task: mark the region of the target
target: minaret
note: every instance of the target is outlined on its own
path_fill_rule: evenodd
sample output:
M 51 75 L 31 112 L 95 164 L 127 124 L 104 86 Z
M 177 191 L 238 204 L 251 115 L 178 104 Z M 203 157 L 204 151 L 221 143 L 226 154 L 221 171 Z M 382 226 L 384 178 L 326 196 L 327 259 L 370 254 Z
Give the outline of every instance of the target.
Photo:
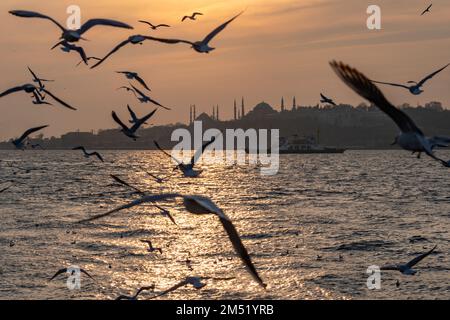
M 220 121 L 219 114 L 219 105 L 217 105 L 216 116 L 216 120 L 219 121 Z
M 239 121 L 241 119 L 241 115 L 239 110 L 238 112 L 238 117 Z
M 245 115 L 245 104 L 244 97 L 242 97 L 241 112 L 241 117 L 242 119 Z
M 237 103 L 235 98 L 234 103 L 234 120 L 237 120 Z
M 212 115 L 212 119 L 215 120 L 216 120 L 215 107 L 214 105 L 212 108 L 213 110 Z
M 194 106 L 190 105 L 190 120 L 189 124 L 191 125 L 193 122 L 193 107 Z
M 193 120 L 195 121 L 197 119 L 196 112 L 196 105 L 194 105 L 193 108 Z
M 294 95 L 293 102 L 293 106 L 292 110 L 296 110 L 297 106 L 296 102 L 296 98 Z
M 281 110 L 282 112 L 285 111 L 284 97 L 282 97 L 281 102 Z

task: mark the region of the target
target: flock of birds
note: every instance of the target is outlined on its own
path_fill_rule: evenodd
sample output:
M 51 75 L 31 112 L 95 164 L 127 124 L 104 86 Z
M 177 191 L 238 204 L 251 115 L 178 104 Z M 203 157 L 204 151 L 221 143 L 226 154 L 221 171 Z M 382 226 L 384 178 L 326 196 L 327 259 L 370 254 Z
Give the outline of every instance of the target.
M 446 167 L 450 167 L 450 162 L 437 157 L 434 152 L 436 148 L 449 146 L 450 138 L 444 137 L 426 137 L 409 116 L 389 102 L 375 84 L 376 83 L 406 88 L 415 95 L 422 93 L 421 87 L 429 80 L 449 66 L 449 64 L 418 82 L 409 81 L 410 86 L 385 82 L 373 81 L 357 70 L 343 63 L 334 61 L 329 64 L 342 81 L 362 97 L 368 100 L 386 114 L 397 124 L 401 131 L 394 142 L 404 149 L 420 155 L 425 153 Z M 116 176 L 110 175 L 116 182 L 134 191 L 140 197 L 108 212 L 81 220 L 77 223 L 87 223 L 108 217 L 119 212 L 146 204 L 151 204 L 173 223 L 177 224 L 170 212 L 157 204 L 163 202 L 181 200 L 186 211 L 195 215 L 215 215 L 226 232 L 235 251 L 256 283 L 263 288 L 267 287 L 259 274 L 231 219 L 209 198 L 204 196 L 173 193 L 154 195 L 141 190 Z M 105 26 L 129 29 L 134 29 L 129 25 L 119 21 L 104 19 L 91 19 L 76 30 L 68 30 L 53 18 L 37 12 L 18 10 L 12 10 L 11 14 L 18 17 L 46 19 L 54 23 L 62 32 L 59 41 L 52 49 L 61 46 L 65 52 L 75 51 L 79 53 L 82 59 L 78 65 L 82 63 L 88 64 L 90 60 L 98 61 L 90 68 L 96 68 L 127 44 L 141 44 L 147 40 L 171 44 L 183 43 L 188 44 L 198 53 L 208 53 L 215 49 L 208 44 L 243 12 L 238 14 L 215 29 L 202 40 L 193 42 L 186 40 L 160 38 L 142 35 L 133 35 L 112 49 L 104 58 L 88 57 L 83 48 L 74 44 L 84 39 L 84 34 L 92 28 L 98 26 Z M 132 92 L 141 103 L 152 103 L 158 107 L 140 119 L 128 104 L 127 108 L 131 118 L 128 125 L 118 117 L 115 111 L 112 111 L 112 118 L 120 127 L 121 132 L 130 139 L 135 140 L 139 139 L 138 130 L 150 120 L 160 108 L 171 110 L 150 97 L 131 83 L 136 80 L 147 92 L 152 91 L 147 83 L 137 72 L 127 71 L 116 71 L 130 81 L 129 85 L 118 88 Z M 33 104 L 52 104 L 46 100 L 49 95 L 55 102 L 71 110 L 78 110 L 56 96 L 47 89 L 45 84 L 54 81 L 38 77 L 35 72 L 28 68 L 34 84 L 26 84 L 13 87 L 0 94 L 0 98 L 19 92 L 31 94 Z M 195 178 L 202 174 L 202 170 L 195 170 L 196 164 L 204 152 L 215 141 L 215 137 L 198 149 L 189 163 L 184 163 L 160 147 L 157 141 L 154 141 L 156 147 L 165 155 L 170 158 L 177 164 L 174 170 L 180 170 L 185 178 Z M 235 278 L 188 277 L 173 287 L 157 294 L 153 298 L 159 297 L 190 284 L 197 289 L 203 288 L 207 280 L 227 281 Z M 404 264 L 385 266 L 381 270 L 395 270 L 407 275 L 413 275 L 417 272 L 411 268 L 434 252 L 435 248 Z M 26 130 L 20 137 L 11 141 L 18 150 L 39 147 L 31 143 L 29 136 L 48 127 L 48 124 Z M 95 157 L 103 163 L 104 157 L 98 152 L 88 152 L 84 146 L 76 146 L 73 150 L 81 151 L 86 158 Z M 134 296 L 119 296 L 118 300 L 135 300 L 144 291 L 155 291 L 155 285 L 140 288 Z M 171 27 L 166 24 L 156 24 L 143 20 L 138 21 L 147 25 L 153 30 Z M 162 252 L 162 248 L 155 248 L 150 240 L 140 240 L 147 245 L 149 253 Z M 168 176 L 163 178 L 148 172 L 149 177 L 159 184 L 163 184 L 168 180 Z M 334 101 L 321 93 L 321 103 L 336 105 Z M 182 17 L 182 22 L 188 19 L 194 20 L 203 13 L 195 12 L 191 15 Z M 62 268 L 51 279 L 68 272 L 67 268 Z M 86 270 L 80 269 L 81 272 L 94 279 Z M 421 15 L 430 12 L 431 4 Z M 6 192 L 10 187 L 0 189 L 0 193 Z

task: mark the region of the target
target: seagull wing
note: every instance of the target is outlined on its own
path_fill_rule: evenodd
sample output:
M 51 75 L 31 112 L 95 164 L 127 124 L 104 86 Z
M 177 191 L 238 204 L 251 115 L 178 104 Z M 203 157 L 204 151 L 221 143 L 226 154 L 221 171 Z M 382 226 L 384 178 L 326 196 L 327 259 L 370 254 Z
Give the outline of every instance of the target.
M 135 123 L 133 127 L 130 130 L 134 132 L 136 131 L 145 123 L 155 114 L 158 109 L 156 109 L 141 119 L 138 119 L 137 123 Z
M 86 54 L 83 48 L 79 46 L 73 46 L 73 50 L 77 51 L 82 59 L 83 62 L 87 65 L 88 65 L 88 59 Z
M 138 193 L 142 195 L 146 194 L 145 193 L 136 187 L 133 186 L 116 176 L 114 175 L 110 175 L 115 181 L 122 185 L 132 189 L 136 191 Z
M 149 100 L 152 103 L 167 110 L 171 110 L 171 109 L 164 106 L 155 100 L 146 95 L 145 94 L 130 83 L 130 85 L 135 91 L 138 94 L 143 98 L 145 98 Z
M 449 66 L 450 64 L 447 64 L 447 65 L 436 71 L 431 74 L 422 80 L 418 83 L 418 86 L 423 86 L 425 83 L 426 82 L 431 79 L 436 75 L 441 72 Z
M 208 147 L 213 143 L 214 143 L 216 139 L 214 136 L 213 139 L 210 141 L 204 144 L 201 149 L 197 150 L 197 151 L 194 155 L 191 160 L 191 164 L 193 167 L 200 158 L 207 148 Z
M 242 15 L 244 11 L 243 11 L 237 15 L 223 24 L 218 27 L 214 30 L 208 35 L 205 38 L 202 42 L 206 44 L 207 44 L 218 34 L 225 29 L 228 25 L 229 24 L 241 15 Z
M 329 99 L 321 93 L 320 94 L 321 98 L 324 100 L 328 101 Z
M 79 33 L 82 35 L 90 29 L 96 26 L 108 26 L 122 28 L 129 29 L 133 29 L 133 27 L 127 24 L 123 23 L 119 21 L 107 19 L 90 19 L 80 27 Z
M 36 75 L 31 69 L 32 68 L 28 67 L 29 72 L 31 73 L 35 81 L 37 81 L 40 87 L 42 87 L 41 79 L 39 79 Z
M 127 108 L 131 116 L 133 121 L 136 122 L 138 122 L 139 119 L 137 117 L 135 113 L 128 104 L 127 107 Z
M 47 127 L 49 126 L 47 125 L 43 126 L 42 126 L 29 129 L 25 132 L 22 135 L 18 140 L 21 141 L 23 141 L 30 135 Z
M 437 244 L 434 248 L 427 252 L 415 258 L 406 264 L 407 267 L 410 268 L 411 268 L 417 264 L 432 253 L 434 252 L 437 247 Z
M 2 193 L 6 191 L 12 187 L 10 186 L 9 186 L 5 188 L 0 190 L 0 193 Z
M 140 76 L 136 75 L 134 78 L 145 88 L 149 91 L 151 91 L 151 90 L 147 85 L 145 82 Z
M 424 135 L 407 114 L 393 106 L 385 97 L 381 91 L 368 78 L 358 71 L 345 64 L 336 62 L 335 61 L 330 63 L 331 66 L 336 73 L 341 79 L 344 82 L 352 89 L 361 96 L 365 98 L 374 104 L 391 118 L 400 128 L 404 132 L 416 132 Z
M 67 273 L 67 268 L 63 268 L 63 269 L 58 270 L 55 274 L 49 281 L 51 281 L 57 277 L 59 275 L 65 273 Z
M 158 150 L 159 150 L 169 157 L 173 159 L 178 165 L 182 165 L 182 161 L 181 163 L 178 159 L 175 158 L 170 154 L 166 152 L 166 151 L 161 148 L 157 141 L 154 141 L 154 143 Z
M 85 148 L 86 147 L 81 146 L 77 147 L 76 147 L 71 150 L 79 150 L 83 151 L 83 153 L 87 154 L 87 152 Z
M 160 24 L 156 26 L 155 27 L 155 28 L 164 27 L 170 27 L 170 25 L 166 24 Z
M 80 269 L 80 272 L 84 273 L 86 275 L 91 279 L 95 281 L 95 280 L 88 272 L 83 269 Z
M 66 30 L 61 24 L 52 18 L 48 16 L 35 12 L 31 11 L 19 10 L 12 10 L 14 11 L 9 11 L 10 14 L 20 17 L 25 18 L 39 18 L 46 19 L 51 21 L 56 25 L 63 31 L 61 32 L 65 32 Z
M 116 123 L 120 125 L 121 126 L 123 130 L 129 130 L 129 129 L 120 119 L 114 111 L 112 113 L 112 117 Z
M 401 87 L 409 90 L 409 87 L 405 85 L 393 83 L 385 82 L 375 81 L 371 81 L 374 83 L 388 85 L 392 86 Z
M 16 86 L 18 87 L 14 87 L 7 90 L 0 94 L 0 98 L 13 93 L 23 91 L 24 89 L 24 87 L 22 86 Z
M 189 284 L 189 282 L 185 280 L 184 280 L 170 288 L 156 295 L 149 299 L 154 299 L 168 294 L 176 290 Z
M 113 54 L 132 41 L 129 40 L 131 39 L 128 39 L 122 42 L 110 51 L 107 55 L 94 65 L 90 68 L 93 69 L 97 67 L 101 64 Z
M 150 27 L 154 27 L 155 26 L 151 23 L 147 21 L 143 20 L 139 20 L 138 22 L 149 25 Z
M 194 45 L 194 43 L 190 41 L 186 40 L 178 39 L 171 39 L 154 37 L 150 36 L 148 36 L 144 37 L 148 40 L 150 40 L 164 43 L 169 44 L 173 44 L 184 43 L 192 45 Z
M 94 152 L 90 155 L 96 156 L 101 162 L 104 162 L 104 160 L 102 156 L 101 157 L 100 153 L 96 152 Z
M 387 271 L 400 271 L 400 270 L 399 266 L 395 265 L 386 265 L 388 266 L 384 266 L 380 268 L 380 270 Z
M 138 206 L 145 203 L 154 202 L 165 200 L 170 198 L 174 198 L 181 197 L 181 195 L 179 194 L 164 194 L 162 195 L 150 196 L 146 196 L 140 199 L 138 199 L 106 213 L 98 215 L 95 216 L 78 222 L 78 223 L 82 223 L 89 222 L 103 218 L 126 209 L 132 208 L 136 206 Z
M 42 89 L 42 91 L 43 91 L 53 98 L 56 101 L 65 107 L 70 109 L 73 110 L 77 110 L 77 109 L 71 106 L 65 102 L 54 95 L 49 91 L 45 89 Z

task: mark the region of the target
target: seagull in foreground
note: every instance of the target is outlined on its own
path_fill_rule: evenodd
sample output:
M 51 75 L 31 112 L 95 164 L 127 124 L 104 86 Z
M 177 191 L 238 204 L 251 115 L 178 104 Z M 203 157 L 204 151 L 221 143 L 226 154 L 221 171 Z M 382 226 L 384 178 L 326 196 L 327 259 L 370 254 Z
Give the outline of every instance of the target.
M 394 144 L 399 144 L 403 149 L 419 154 L 418 158 L 423 152 L 446 167 L 450 167 L 450 161 L 445 161 L 437 157 L 432 151 L 437 147 L 444 147 L 450 144 L 450 138 L 444 137 L 438 137 L 427 138 L 408 115 L 401 110 L 392 105 L 374 83 L 357 70 L 347 65 L 334 61 L 329 64 L 341 79 L 358 94 L 368 100 L 389 116 L 397 125 L 402 132 L 396 138 Z
M 202 170 L 194 170 L 194 168 L 197 162 L 205 151 L 211 144 L 215 142 L 216 138 L 214 136 L 210 141 L 204 144 L 201 149 L 198 150 L 191 159 L 191 161 L 189 164 L 185 164 L 174 157 L 163 149 L 162 149 L 158 143 L 158 142 L 154 141 L 154 143 L 158 149 L 166 155 L 171 158 L 178 164 L 176 168 L 181 170 L 183 173 L 185 177 L 197 177 L 204 171 Z
M 138 300 L 138 296 L 143 292 L 145 291 L 149 291 L 154 292 L 155 287 L 154 283 L 153 285 L 140 288 L 135 294 L 134 296 L 130 296 L 122 295 L 116 298 L 116 300 L 129 300 L 133 301 L 134 300 Z
M 40 89 L 44 89 L 45 87 L 43 83 L 44 82 L 54 82 L 54 80 L 50 80 L 44 79 L 39 78 L 31 69 L 32 68 L 28 67 L 29 72 L 32 74 L 33 78 L 33 82 L 34 82 L 38 84 Z
M 161 27 L 170 27 L 170 25 L 165 24 L 161 24 L 155 25 L 150 22 L 143 20 L 139 20 L 138 22 L 149 25 L 152 30 L 156 30 Z
M 164 106 L 155 100 L 146 95 L 141 91 L 131 84 L 130 85 L 138 96 L 137 95 L 137 99 L 142 103 L 147 103 L 149 102 L 162 108 L 168 110 L 172 110 L 169 108 Z
M 91 156 L 95 156 L 102 162 L 104 162 L 104 160 L 102 156 L 97 152 L 93 152 L 89 153 L 86 151 L 85 147 L 81 146 L 71 149 L 74 150 L 79 150 L 83 151 L 85 159 L 86 158 L 90 158 Z
M 39 102 L 43 99 L 42 95 L 40 95 L 39 91 L 42 91 L 53 98 L 56 101 L 65 107 L 70 109 L 73 110 L 77 110 L 77 109 L 71 106 L 51 93 L 51 92 L 44 88 L 37 88 L 35 85 L 31 84 L 27 84 L 15 87 L 14 87 L 7 90 L 0 94 L 0 98 L 1 98 L 10 94 L 23 91 L 27 93 L 30 93 L 34 95 L 35 99 L 36 99 L 35 104 L 44 104 Z M 36 98 L 36 95 L 40 96 L 38 97 L 40 98 Z
M 151 40 L 164 43 L 170 44 L 174 44 L 183 43 L 191 45 L 194 50 L 200 53 L 209 53 L 216 49 L 209 46 L 210 41 L 211 41 L 232 22 L 241 15 L 245 12 L 243 11 L 237 15 L 221 25 L 215 29 L 202 40 L 194 42 L 186 40 L 176 39 L 168 39 L 152 37 L 151 36 L 147 37 L 146 36 L 147 40 Z
M 127 107 L 127 108 L 129 112 L 132 119 L 129 122 L 132 124 L 134 124 L 138 122 L 138 118 L 136 114 L 128 104 Z M 125 87 L 124 88 L 128 89 L 130 88 Z M 133 91 L 134 90 L 130 89 L 131 90 Z M 147 124 L 146 122 L 145 124 Z
M 114 111 L 112 112 L 112 116 L 115 122 L 118 124 L 122 127 L 121 131 L 128 137 L 131 138 L 136 141 L 136 140 L 140 137 L 136 135 L 137 130 L 155 114 L 158 109 L 156 109 L 144 117 L 140 119 L 137 119 L 137 122 L 130 128 L 123 123 Z
M 146 250 L 150 253 L 154 253 L 153 252 L 157 251 L 161 254 L 163 253 L 162 248 L 155 248 L 150 240 L 141 240 L 139 241 L 148 245 L 148 249 Z
M 26 147 L 24 142 L 27 140 L 28 136 L 36 132 L 48 127 L 48 125 L 44 125 L 44 126 L 37 127 L 29 129 L 23 133 L 21 137 L 12 141 L 13 144 L 16 148 L 17 149 L 21 150 L 25 150 Z
M 92 60 L 100 61 L 101 59 L 97 57 L 91 56 L 93 57 L 86 57 L 86 61 L 83 59 L 83 55 L 82 57 L 82 60 L 78 62 L 77 66 L 76 64 L 77 68 L 81 63 L 85 63 L 85 65 L 87 60 L 88 63 L 91 59 Z
M 238 233 L 229 217 L 210 199 L 204 196 L 186 195 L 175 193 L 173 194 L 164 194 L 152 196 L 145 196 L 120 207 L 103 214 L 102 214 L 80 221 L 80 223 L 90 222 L 102 218 L 109 216 L 120 211 L 144 204 L 179 198 L 183 199 L 183 203 L 186 210 L 191 213 L 198 215 L 203 215 L 212 214 L 218 217 L 232 244 L 236 252 L 239 256 L 254 280 L 261 286 L 265 288 L 266 286 L 260 277 L 249 255 L 247 250 L 243 244 Z
M 194 20 L 196 20 L 196 16 L 201 15 L 202 17 L 203 13 L 197 12 L 195 12 L 190 16 L 187 15 L 183 17 L 181 21 L 183 22 L 187 19 Z
M 424 92 L 421 88 L 424 86 L 427 81 L 431 79 L 436 75 L 441 72 L 449 66 L 450 64 L 447 64 L 447 65 L 429 75 L 423 79 L 419 82 L 413 81 L 408 81 L 409 84 L 411 84 L 410 86 L 401 84 L 389 83 L 388 82 L 372 81 L 373 82 L 379 84 L 389 85 L 392 86 L 401 87 L 409 90 L 411 94 L 415 95 L 419 95 Z
M 321 98 L 320 102 L 326 104 L 330 104 L 334 106 L 336 106 L 336 103 L 331 99 L 327 97 L 323 94 L 322 93 L 320 94 Z
M 421 13 L 421 17 L 422 16 L 427 13 L 430 13 L 430 9 L 432 8 L 433 4 L 432 3 Z
M 67 29 L 61 24 L 54 19 L 48 16 L 41 14 L 37 12 L 21 10 L 14 10 L 8 12 L 11 14 L 19 17 L 26 18 L 37 18 L 46 19 L 51 21 L 62 30 L 62 34 L 60 38 L 68 42 L 77 42 L 81 39 L 82 40 L 87 40 L 82 37 L 87 31 L 96 26 L 108 26 L 129 29 L 134 29 L 129 25 L 118 21 L 107 19 L 91 19 L 82 25 L 80 29 L 74 30 Z
M 68 268 L 63 268 L 56 272 L 56 274 L 48 281 L 51 281 L 57 277 L 58 275 L 66 273 L 70 273 L 69 272 Z M 79 269 L 79 270 L 90 278 L 95 281 L 93 277 L 87 272 L 83 269 Z M 75 274 L 75 270 L 72 269 L 71 275 L 73 276 Z
M 61 50 L 64 52 L 71 53 L 69 52 L 74 51 L 78 53 L 82 59 L 82 61 L 86 64 L 84 65 L 88 65 L 88 59 L 86 54 L 84 50 L 81 46 L 77 46 L 68 42 L 65 40 L 63 40 L 55 45 L 50 49 L 52 50 L 59 46 L 61 46 Z
M 151 299 L 154 299 L 168 294 L 188 285 L 192 285 L 196 290 L 200 290 L 206 286 L 207 284 L 202 281 L 208 280 L 223 281 L 227 281 L 235 279 L 236 278 L 222 278 L 200 277 L 187 277 L 186 279 L 182 281 L 170 288 L 152 297 Z
M 136 193 L 142 195 L 140 196 L 144 196 L 148 195 L 147 193 L 134 186 L 131 185 L 118 177 L 114 175 L 110 176 L 118 183 L 129 188 L 134 190 Z M 169 211 L 163 208 L 156 204 L 152 205 L 159 210 L 160 210 L 162 216 L 169 218 L 173 224 L 178 225 L 173 217 Z
M 151 91 L 151 90 L 147 85 L 143 79 L 137 74 L 139 73 L 127 71 L 117 71 L 116 73 L 120 74 L 124 74 L 125 75 L 127 79 L 133 80 L 133 79 L 139 82 L 143 87 L 149 91 Z
M 432 253 L 434 252 L 437 247 L 436 245 L 434 248 L 427 252 L 415 258 L 406 264 L 392 265 L 382 267 L 381 270 L 390 271 L 398 271 L 405 275 L 414 275 L 418 272 L 417 271 L 412 269 L 413 267 L 421 261 Z

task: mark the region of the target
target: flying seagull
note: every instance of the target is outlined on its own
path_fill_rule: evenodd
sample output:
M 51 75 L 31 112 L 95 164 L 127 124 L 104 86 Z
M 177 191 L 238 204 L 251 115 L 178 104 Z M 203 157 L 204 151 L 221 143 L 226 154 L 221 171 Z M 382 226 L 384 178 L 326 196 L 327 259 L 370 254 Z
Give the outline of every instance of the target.
M 44 125 L 44 126 L 37 127 L 29 129 L 23 133 L 21 137 L 12 141 L 12 143 L 17 149 L 21 150 L 25 150 L 25 146 L 26 147 L 24 142 L 27 140 L 28 136 L 36 132 L 48 127 L 48 125 Z
M 241 15 L 245 11 L 243 11 L 237 15 L 221 25 L 215 29 L 202 40 L 194 42 L 186 40 L 176 39 L 168 39 L 152 37 L 148 36 L 146 40 L 151 40 L 164 43 L 170 44 L 174 44 L 183 43 L 191 45 L 194 50 L 200 53 L 209 53 L 216 49 L 209 46 L 209 43 L 222 31 L 232 22 Z
M 450 64 L 447 64 L 447 65 L 429 75 L 423 79 L 419 82 L 413 81 L 408 81 L 409 84 L 411 84 L 410 86 L 401 84 L 389 83 L 388 82 L 372 81 L 372 82 L 380 84 L 388 85 L 393 86 L 404 88 L 410 91 L 411 94 L 415 95 L 419 95 L 424 92 L 421 88 L 424 86 L 427 81 L 431 79 L 436 75 L 441 72 L 449 66 Z
M 323 94 L 322 93 L 320 94 L 321 98 L 320 102 L 326 104 L 330 104 L 334 106 L 336 106 L 336 103 L 331 99 L 327 97 Z
M 143 292 L 145 291 L 149 291 L 154 292 L 155 286 L 156 285 L 150 285 L 152 286 L 148 286 L 140 288 L 135 294 L 134 296 L 130 296 L 122 295 L 115 299 L 118 300 L 128 300 L 132 301 L 134 300 L 138 300 L 138 296 Z
M 81 46 L 77 46 L 66 41 L 67 40 L 62 40 L 64 41 L 59 42 L 50 49 L 52 50 L 56 48 L 56 47 L 61 46 L 61 50 L 64 52 L 71 53 L 69 52 L 73 51 L 77 52 L 80 56 L 85 65 L 88 65 L 88 59 L 86 54 L 84 50 Z
M 149 25 L 152 30 L 156 30 L 161 27 L 170 27 L 170 25 L 165 24 L 161 24 L 155 25 L 150 22 L 143 20 L 139 20 L 139 22 L 145 24 Z
M 22 91 L 29 93 L 34 94 L 35 99 L 36 97 L 35 93 L 40 96 L 41 100 L 43 100 L 42 96 L 40 95 L 39 91 L 43 91 L 44 92 L 50 96 L 56 101 L 65 107 L 70 109 L 72 110 L 76 110 L 76 109 L 54 95 L 51 92 L 44 88 L 38 88 L 32 84 L 27 84 L 15 87 L 14 87 L 7 90 L 0 94 L 0 98 L 1 98 L 10 94 Z M 39 102 L 39 100 L 36 101 Z M 41 103 L 36 103 L 39 104 Z
M 163 178 L 157 176 L 147 171 L 146 170 L 147 175 L 148 175 L 154 179 L 155 181 L 156 182 L 160 184 L 164 183 L 167 179 L 167 177 Z
M 127 71 L 118 71 L 115 73 L 123 74 L 125 75 L 127 79 L 133 80 L 133 79 L 139 82 L 143 87 L 149 91 L 151 91 L 151 90 L 147 85 L 143 79 L 137 74 L 139 73 Z
M 161 254 L 163 253 L 162 248 L 155 248 L 150 240 L 141 240 L 139 241 L 148 245 L 148 249 L 146 250 L 150 253 L 154 253 L 153 252 L 157 251 Z
M 135 91 L 133 91 L 135 90 L 131 88 L 126 86 L 121 86 L 123 87 L 120 87 L 116 90 L 121 90 L 123 89 L 127 91 L 128 92 L 132 92 L 135 96 L 137 99 L 138 97 Z
M 421 17 L 422 16 L 427 13 L 430 13 L 430 9 L 432 8 L 433 4 L 432 3 L 421 13 Z
M 221 278 L 201 277 L 187 277 L 186 279 L 182 281 L 170 288 L 152 297 L 151 299 L 154 299 L 168 294 L 188 285 L 192 285 L 196 290 L 200 290 L 206 286 L 207 284 L 202 281 L 204 281 L 208 280 L 223 281 L 227 281 L 235 279 L 236 278 Z
M 199 215 L 212 214 L 218 217 L 230 240 L 236 252 L 239 256 L 254 280 L 261 286 L 265 288 L 266 286 L 260 277 L 245 247 L 242 242 L 238 233 L 229 217 L 209 198 L 202 196 L 192 196 L 175 193 L 173 194 L 166 194 L 151 196 L 145 196 L 104 214 L 98 215 L 79 222 L 82 223 L 89 222 L 109 216 L 120 211 L 138 206 L 145 203 L 152 203 L 166 200 L 179 198 L 183 199 L 184 206 L 187 211 L 193 214 Z
M 129 112 L 132 119 L 129 122 L 132 124 L 134 124 L 138 122 L 138 119 L 136 114 L 128 104 L 127 107 L 127 108 Z M 130 90 L 132 90 L 131 88 Z
M 144 196 L 148 195 L 148 194 L 136 187 L 131 185 L 118 177 L 114 175 L 111 175 L 112 178 L 118 183 L 129 188 L 134 190 L 136 193 L 142 195 L 140 196 Z M 173 224 L 177 225 L 177 224 L 175 220 L 168 210 L 165 209 L 156 204 L 153 204 L 153 206 L 159 210 L 160 210 L 162 216 L 169 218 Z
M 357 70 L 347 65 L 333 61 L 330 64 L 339 77 L 352 89 L 361 96 L 368 100 L 389 116 L 397 125 L 402 132 L 396 138 L 394 144 L 398 144 L 404 149 L 415 153 L 419 153 L 419 157 L 423 152 L 446 167 L 450 167 L 450 163 L 438 158 L 432 151 L 437 147 L 443 147 L 450 143 L 450 138 L 442 137 L 437 137 L 427 138 L 408 115 L 401 110 L 392 105 L 385 97 L 375 84 L 364 75 Z
M 80 29 L 75 30 L 71 30 L 67 29 L 61 24 L 54 19 L 46 15 L 41 14 L 37 12 L 21 10 L 14 10 L 8 12 L 11 14 L 19 17 L 26 18 L 37 18 L 46 19 L 52 21 L 55 25 L 59 27 L 62 32 L 60 39 L 63 39 L 68 42 L 78 42 L 80 39 L 85 40 L 82 35 L 92 28 L 96 26 L 108 26 L 129 29 L 134 29 L 129 25 L 118 21 L 107 19 L 91 19 L 82 25 Z
M 32 101 L 33 104 L 38 105 L 48 105 L 52 106 L 54 105 L 46 101 L 44 101 L 45 97 L 46 96 L 41 96 L 39 93 L 39 91 L 34 91 L 33 94 L 34 99 Z
M 77 68 L 81 63 L 85 63 L 85 65 L 87 60 L 88 63 L 91 59 L 92 60 L 100 61 L 101 59 L 97 57 L 91 56 L 93 57 L 85 57 L 86 59 L 86 61 L 85 60 L 82 55 L 82 60 L 78 62 L 77 66 L 76 64 Z
M 114 111 L 112 112 L 112 116 L 115 122 L 120 125 L 122 129 L 121 130 L 127 137 L 131 138 L 136 141 L 136 140 L 140 137 L 136 135 L 137 130 L 146 122 L 156 113 L 157 109 L 156 109 L 144 117 L 140 119 L 137 119 L 137 122 L 130 128 L 123 123 Z
M 70 273 L 69 272 L 68 268 L 63 268 L 56 272 L 54 276 L 48 281 L 50 281 L 54 280 L 58 275 L 66 273 Z M 93 277 L 87 272 L 83 269 L 79 269 L 79 270 L 90 278 L 95 281 Z M 72 269 L 71 272 L 72 277 L 75 273 L 75 270 Z
M 194 20 L 196 20 L 196 16 L 201 15 L 202 15 L 204 14 L 199 12 L 195 12 L 190 16 L 187 15 L 183 17 L 181 21 L 183 22 L 187 19 Z
M 94 65 L 90 68 L 92 69 L 96 68 L 106 60 L 113 54 L 120 50 L 120 49 L 128 44 L 138 45 L 136 44 L 142 45 L 142 43 L 146 40 L 148 40 L 148 37 L 143 35 L 135 35 L 131 36 L 126 40 L 122 42 L 110 51 L 107 55 Z
M 142 103 L 149 103 L 149 102 L 162 108 L 168 110 L 172 110 L 169 108 L 164 106 L 155 100 L 146 95 L 141 91 L 131 84 L 130 85 L 138 96 L 137 95 L 137 99 Z
M 28 67 L 29 72 L 32 74 L 33 78 L 33 82 L 34 82 L 38 84 L 40 89 L 44 89 L 45 87 L 43 83 L 44 82 L 54 82 L 54 80 L 50 80 L 44 79 L 39 78 L 31 69 L 32 68 Z
M 382 267 L 381 270 L 390 271 L 398 271 L 405 275 L 414 275 L 418 272 L 417 271 L 412 269 L 413 267 L 421 261 L 432 253 L 434 252 L 437 247 L 436 245 L 434 248 L 427 252 L 415 258 L 409 262 L 405 264 L 391 265 Z
M 79 150 L 83 151 L 85 159 L 86 158 L 90 158 L 91 156 L 95 156 L 102 162 L 104 162 L 104 160 L 102 156 L 97 152 L 93 152 L 89 153 L 86 151 L 85 147 L 81 146 L 71 149 L 74 150 Z
M 197 162 L 205 151 L 211 144 L 215 142 L 216 138 L 214 136 L 210 141 L 204 144 L 201 149 L 198 150 L 191 159 L 191 161 L 189 164 L 185 164 L 177 159 L 160 147 L 160 146 L 157 141 L 153 141 L 158 149 L 166 155 L 171 158 L 178 164 L 177 167 L 180 171 L 181 170 L 185 177 L 198 177 L 203 171 L 194 170 L 194 168 Z

